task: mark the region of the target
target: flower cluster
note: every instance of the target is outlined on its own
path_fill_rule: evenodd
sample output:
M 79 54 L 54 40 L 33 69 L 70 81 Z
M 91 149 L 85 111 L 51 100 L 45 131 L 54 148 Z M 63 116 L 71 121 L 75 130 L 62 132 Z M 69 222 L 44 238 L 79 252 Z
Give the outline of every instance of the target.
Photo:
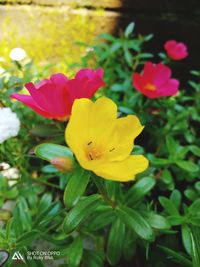
M 16 114 L 17 113 L 12 112 L 10 108 L 0 108 L 0 144 L 12 137 L 18 136 L 16 135 L 18 134 L 20 127 L 20 122 Z
M 69 79 L 63 74 L 55 74 L 36 85 L 30 82 L 25 85 L 30 95 L 24 95 L 16 93 L 12 94 L 11 97 L 23 103 L 32 109 L 38 114 L 49 119 L 55 119 L 59 121 L 65 121 L 69 120 L 66 130 L 65 135 L 66 142 L 82 168 L 93 172 L 97 175 L 109 180 L 122 181 L 126 181 L 133 180 L 136 174 L 142 172 L 148 168 L 148 161 L 143 155 L 132 155 L 134 140 L 141 132 L 144 128 L 137 117 L 133 115 L 121 118 L 117 118 L 117 105 L 110 99 L 105 97 L 101 97 L 94 102 L 90 100 L 97 90 L 105 85 L 103 78 L 103 70 L 100 68 L 96 70 L 90 69 L 83 69 L 78 72 L 73 79 Z M 179 81 L 175 79 L 171 78 L 172 74 L 170 68 L 162 63 L 155 64 L 147 61 L 141 74 L 136 72 L 132 74 L 132 81 L 134 88 L 145 96 L 151 99 L 176 95 L 179 88 Z M 168 41 L 164 46 L 170 58 L 176 60 L 186 57 L 188 54 L 186 46 L 175 41 Z M 64 157 L 51 158 L 51 163 L 58 169 L 62 171 L 66 170 L 71 171 L 73 168 L 72 158 Z
M 94 94 L 100 87 L 104 86 L 104 83 L 102 79 L 103 73 L 102 69 L 93 70 L 89 69 L 82 69 L 76 74 L 75 78 L 70 80 L 63 74 L 55 74 L 50 77 L 50 79 L 45 79 L 35 86 L 32 82 L 25 84 L 25 86 L 31 95 L 24 95 L 16 93 L 12 94 L 11 97 L 18 100 L 34 110 L 37 113 L 45 118 L 54 119 L 61 121 L 65 121 L 69 118 L 71 111 L 72 106 L 75 99 L 84 98 L 91 98 Z

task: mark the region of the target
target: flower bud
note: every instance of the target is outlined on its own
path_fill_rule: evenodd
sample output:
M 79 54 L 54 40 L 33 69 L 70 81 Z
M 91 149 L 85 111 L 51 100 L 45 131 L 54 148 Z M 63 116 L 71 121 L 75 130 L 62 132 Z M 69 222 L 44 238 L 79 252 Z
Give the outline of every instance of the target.
M 57 169 L 61 172 L 64 173 L 72 171 L 74 168 L 74 162 L 72 158 L 66 157 L 56 157 L 51 160 L 51 164 Z

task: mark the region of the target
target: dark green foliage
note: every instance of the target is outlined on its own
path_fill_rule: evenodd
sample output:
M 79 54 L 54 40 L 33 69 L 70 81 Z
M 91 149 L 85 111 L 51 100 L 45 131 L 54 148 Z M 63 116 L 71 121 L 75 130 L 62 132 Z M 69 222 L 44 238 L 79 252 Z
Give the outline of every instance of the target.
M 151 40 L 152 35 L 144 36 L 134 36 L 134 23 L 132 23 L 117 37 L 107 34 L 100 35 L 94 45 L 90 45 L 91 49 L 75 67 L 87 67 L 91 64 L 104 68 L 106 87 L 97 92 L 96 96 L 105 95 L 111 98 L 119 105 L 119 115 L 136 114 L 145 126 L 143 133 L 136 140 L 132 154 L 142 154 L 147 155 L 150 162 L 150 166 L 147 171 L 137 176 L 135 181 L 127 183 L 120 183 L 104 180 L 76 166 L 76 173 L 63 174 L 46 162 L 57 156 L 65 156 L 73 158 L 72 152 L 65 146 L 64 135 L 65 124 L 54 122 L 44 119 L 19 103 L 10 101 L 9 94 L 21 90 L 24 83 L 34 79 L 40 79 L 46 77 L 49 69 L 38 70 L 32 61 L 19 68 L 15 65 L 0 76 L 0 103 L 11 107 L 18 115 L 22 123 L 19 137 L 8 140 L 0 146 L 0 160 L 7 162 L 13 167 L 18 167 L 21 176 L 11 186 L 8 179 L 0 174 L 0 217 L 5 223 L 0 230 L 0 247 L 9 251 L 11 255 L 17 250 L 24 256 L 44 241 L 48 243 L 49 250 L 61 252 L 54 259 L 63 261 L 58 266 L 77 267 L 129 266 L 146 267 L 200 267 L 200 141 L 199 137 L 200 117 L 200 71 L 191 71 L 191 80 L 185 85 L 181 85 L 178 96 L 153 100 L 148 99 L 136 91 L 132 86 L 131 79 L 133 72 L 142 70 L 145 61 L 157 62 L 159 57 L 155 57 L 143 48 L 144 44 Z M 10 210 L 6 210 L 4 205 L 7 200 L 14 200 L 14 207 Z M 44 261 L 34 260 L 30 266 L 46 266 Z M 160 61 L 171 64 L 164 53 L 160 53 Z M 8 266 L 12 266 L 12 260 L 8 259 Z M 89 44 L 81 44 L 88 48 Z M 42 160 L 37 158 L 34 151 Z

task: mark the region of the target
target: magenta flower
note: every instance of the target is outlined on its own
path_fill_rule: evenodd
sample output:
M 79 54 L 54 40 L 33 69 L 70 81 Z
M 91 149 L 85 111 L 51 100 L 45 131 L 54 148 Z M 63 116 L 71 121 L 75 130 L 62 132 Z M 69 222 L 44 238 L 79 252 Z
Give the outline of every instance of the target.
M 133 84 L 134 88 L 149 98 L 153 99 L 156 98 L 175 95 L 178 91 L 179 83 L 179 81 L 175 79 L 171 79 L 171 72 L 170 68 L 161 63 L 157 64 L 154 64 L 150 62 L 146 62 L 144 66 L 144 68 L 142 74 L 136 73 L 133 74 L 132 79 Z
M 188 56 L 187 47 L 184 43 L 180 42 L 179 43 L 174 40 L 171 40 L 167 41 L 164 45 L 164 47 L 167 53 L 168 57 L 174 60 L 179 60 L 183 59 Z
M 32 82 L 25 84 L 25 86 L 31 95 L 24 95 L 16 93 L 12 93 L 11 97 L 21 102 L 32 109 L 38 114 L 46 118 L 59 120 L 60 121 L 64 121 L 68 119 L 71 113 L 72 106 L 75 99 L 86 98 L 90 99 L 99 88 L 105 85 L 102 79 L 103 75 L 103 69 L 100 68 L 96 70 L 88 69 L 83 69 L 79 71 L 76 75 L 74 79 L 69 80 L 64 74 L 56 74 L 52 75 L 49 79 L 42 80 L 39 84 L 35 85 Z

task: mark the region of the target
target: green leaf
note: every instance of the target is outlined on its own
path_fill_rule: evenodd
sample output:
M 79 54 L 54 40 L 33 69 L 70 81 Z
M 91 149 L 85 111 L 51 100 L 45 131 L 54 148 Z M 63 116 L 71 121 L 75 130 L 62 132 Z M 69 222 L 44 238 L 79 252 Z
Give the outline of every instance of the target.
M 199 213 L 200 213 L 200 199 L 199 198 L 193 202 L 190 206 L 188 210 L 190 214 L 195 214 L 195 215 Z
M 133 59 L 131 54 L 128 49 L 125 49 L 124 52 L 124 56 L 127 63 L 130 67 L 131 67 L 133 63 Z
M 200 192 L 200 181 L 199 181 L 195 183 L 195 189 Z
M 199 157 L 200 157 L 200 148 L 198 146 L 192 145 L 190 147 L 189 145 L 189 150 L 195 155 Z
M 176 207 L 172 201 L 165 197 L 161 197 L 163 196 L 159 197 L 159 201 L 162 206 L 168 214 L 173 215 L 179 215 L 178 209 Z
M 188 225 L 184 224 L 183 226 L 182 224 L 181 231 L 183 244 L 185 248 L 185 249 L 190 256 L 192 251 L 192 246 L 191 233 L 190 229 Z
M 161 230 L 170 229 L 171 226 L 166 218 L 162 216 L 157 214 L 151 213 L 148 217 L 148 221 L 152 228 L 158 229 Z
M 120 206 L 116 208 L 116 213 L 120 220 L 136 233 L 137 235 L 143 239 L 151 241 L 154 239 L 154 234 L 151 227 L 147 221 L 136 211 L 128 207 L 124 206 Z
M 185 190 L 184 193 L 184 194 L 189 200 L 194 201 L 198 198 L 198 193 L 193 189 L 189 188 Z
M 92 251 L 84 249 L 84 253 L 83 257 L 84 265 L 86 267 L 104 267 L 104 254 L 102 252 L 91 250 Z
M 107 258 L 110 264 L 114 266 L 115 265 L 119 262 L 120 259 L 122 254 L 123 242 L 125 234 L 125 226 L 118 218 L 112 225 L 110 230 L 108 239 L 107 248 Z
M 127 39 L 132 32 L 133 32 L 135 25 L 135 23 L 133 22 L 129 24 L 126 28 L 124 34 L 126 38 L 127 36 Z
M 173 178 L 171 172 L 167 169 L 165 169 L 162 174 L 160 178 L 161 178 L 164 183 L 169 185 L 170 184 L 173 182 Z
M 141 53 L 137 55 L 137 58 L 140 59 L 148 59 L 153 57 L 153 54 L 149 53 Z
M 17 188 L 12 188 L 11 190 L 7 191 L 4 192 L 6 197 L 6 198 L 11 199 L 15 199 L 19 194 L 19 192 Z
M 38 215 L 41 213 L 42 213 L 48 209 L 51 204 L 52 200 L 52 195 L 49 193 L 45 193 L 47 194 L 44 194 L 41 198 L 39 202 L 38 208 L 38 212 L 37 216 Z
M 76 237 L 72 244 L 69 247 L 67 253 L 67 258 L 69 266 L 70 267 L 74 267 L 79 266 L 82 256 L 83 252 L 83 242 L 81 238 L 80 237 Z
M 21 225 L 22 226 L 24 231 L 26 230 L 30 231 L 31 229 L 32 222 L 31 217 L 28 206 L 26 199 L 23 197 L 19 197 L 18 200 L 17 209 L 16 209 L 15 208 L 14 213 L 15 211 L 16 210 L 17 215 L 20 221 Z
M 173 190 L 173 191 L 170 196 L 170 199 L 174 204 L 178 210 L 179 210 L 181 203 L 181 199 L 182 197 L 180 191 L 176 190 Z
M 119 111 L 125 114 L 134 114 L 133 110 L 124 106 L 119 106 L 118 109 Z
M 49 143 L 43 143 L 45 144 L 38 145 L 35 149 L 35 154 L 40 158 L 46 160 L 50 162 L 53 159 L 59 157 L 68 157 L 73 159 L 73 154 L 69 148 L 65 146 L 58 145 Z
M 38 127 L 37 127 L 31 130 L 30 132 L 33 136 L 34 135 L 41 137 L 52 137 L 61 136 L 63 135 L 63 131 L 59 129 L 57 129 L 56 130 L 55 125 L 43 125 Z
M 167 148 L 171 156 L 172 155 L 173 155 L 177 153 L 177 147 L 178 145 L 175 141 L 171 136 L 167 136 L 166 138 L 166 142 Z
M 102 39 L 103 39 L 107 40 L 111 42 L 115 42 L 116 40 L 117 39 L 113 36 L 107 33 L 103 33 L 98 36 Z
M 185 223 L 186 219 L 185 217 L 178 215 L 170 215 L 172 216 L 168 216 L 167 218 L 170 224 L 173 226 L 181 225 Z
M 82 222 L 94 212 L 100 203 L 101 196 L 99 195 L 93 195 L 86 197 L 83 199 L 79 200 L 79 201 L 74 208 L 73 207 L 67 215 L 63 223 L 63 228 L 65 233 L 70 233 L 76 229 Z
M 108 196 L 111 200 L 115 202 L 116 201 L 120 201 L 122 197 L 123 193 L 122 192 L 121 184 L 117 182 L 108 180 L 105 180 L 105 185 L 106 191 L 108 195 Z
M 189 218 L 189 222 L 191 225 L 200 227 L 200 214 L 197 216 L 193 216 Z
M 197 165 L 192 162 L 183 160 L 181 161 L 177 161 L 175 162 L 177 166 L 186 171 L 191 172 L 197 172 L 199 169 L 198 165 Z
M 12 230 L 13 218 L 11 218 L 7 221 L 6 226 L 6 233 L 5 231 L 6 235 L 6 238 L 7 240 L 10 239 L 11 233 L 12 235 Z
M 146 41 L 148 41 L 152 39 L 154 35 L 153 34 L 149 34 L 145 36 L 144 39 Z
M 200 228 L 198 227 L 192 227 L 191 239 L 192 243 L 192 257 L 193 267 L 199 267 L 200 265 Z
M 72 207 L 77 203 L 80 198 L 84 193 L 89 182 L 90 178 L 90 172 L 87 171 L 81 168 L 77 169 L 76 169 L 70 177 L 69 182 L 68 182 L 64 192 L 64 203 L 67 208 L 71 208 Z
M 58 173 L 59 172 L 58 169 L 57 169 L 52 165 L 48 164 L 50 165 L 43 166 L 41 170 L 43 171 L 41 172 L 48 173 Z
M 143 178 L 134 184 L 129 190 L 125 197 L 125 203 L 128 205 L 133 205 L 135 204 L 144 198 L 145 195 L 149 193 L 149 192 L 155 185 L 155 179 L 154 179 L 150 177 L 146 177 L 144 178 Z
M 34 242 L 36 238 L 40 235 L 40 232 L 36 230 L 31 230 L 33 231 L 30 231 L 26 233 L 19 237 L 21 238 L 17 239 L 16 244 L 17 247 L 20 248 L 26 246 L 28 246 Z
M 168 159 L 162 158 L 157 158 L 150 154 L 149 155 L 149 159 L 152 164 L 156 166 L 164 166 L 169 164 L 172 162 Z
M 192 262 L 186 257 L 182 255 L 178 252 L 172 250 L 166 247 L 158 245 L 159 248 L 168 256 L 170 257 L 168 258 L 175 262 L 180 264 L 183 267 L 193 267 Z
M 116 215 L 113 209 L 109 206 L 102 206 L 103 209 L 101 210 L 99 210 L 99 208 L 101 209 L 101 206 L 99 206 L 96 212 L 94 212 L 89 225 L 89 229 L 92 231 L 96 231 L 102 228 L 103 228 L 109 224 L 116 220 Z
M 126 231 L 125 236 L 123 242 L 123 256 L 126 260 L 130 262 L 133 257 L 135 255 L 137 244 L 137 240 L 136 242 L 137 237 L 136 235 L 131 229 L 127 228 L 126 227 Z

